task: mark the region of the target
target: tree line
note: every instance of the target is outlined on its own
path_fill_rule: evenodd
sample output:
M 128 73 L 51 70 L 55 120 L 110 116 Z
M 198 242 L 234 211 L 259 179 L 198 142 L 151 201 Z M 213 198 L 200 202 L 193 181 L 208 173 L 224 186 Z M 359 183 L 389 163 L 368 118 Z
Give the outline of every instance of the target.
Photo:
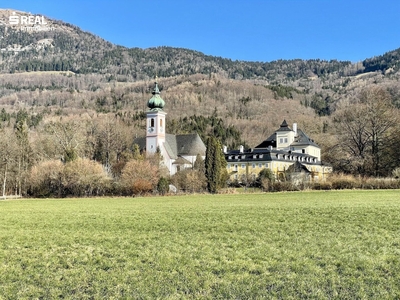
M 156 190 L 161 193 L 168 191 L 168 185 L 172 183 L 180 190 L 201 192 L 207 190 L 206 168 L 202 157 L 198 156 L 192 168 L 184 171 L 171 178 L 166 169 L 160 166 L 161 157 L 157 154 L 149 157 L 142 153 L 137 145 L 133 144 L 134 137 L 145 130 L 132 124 L 128 124 L 116 115 L 107 114 L 94 117 L 79 118 L 78 116 L 60 117 L 48 117 L 38 124 L 32 124 L 30 114 L 25 110 L 20 111 L 12 117 L 3 109 L 2 113 L 5 117 L 0 130 L 0 177 L 2 185 L 2 195 L 12 195 L 42 197 L 91 196 L 98 195 L 134 195 L 150 193 Z M 212 153 L 208 153 L 206 161 L 220 152 L 219 158 L 223 158 L 219 140 L 218 146 L 214 140 Z M 213 164 L 207 175 L 225 169 L 224 165 L 220 162 Z M 14 126 L 7 126 L 10 120 L 15 121 Z

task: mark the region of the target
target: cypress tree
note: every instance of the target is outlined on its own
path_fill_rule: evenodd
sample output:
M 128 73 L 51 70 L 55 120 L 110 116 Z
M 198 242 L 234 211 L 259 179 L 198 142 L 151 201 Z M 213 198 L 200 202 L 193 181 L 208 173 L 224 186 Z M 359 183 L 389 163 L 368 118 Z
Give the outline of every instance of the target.
M 217 189 L 217 176 L 215 168 L 215 138 L 210 136 L 207 140 L 207 145 L 205 163 L 205 174 L 207 181 L 207 188 L 210 193 L 215 193 Z
M 212 136 L 207 139 L 207 146 L 205 162 L 205 173 L 207 180 L 207 187 L 209 192 L 213 193 L 217 192 L 220 188 L 224 187 L 227 179 L 226 161 L 222 152 L 222 147 L 219 141 L 214 137 Z

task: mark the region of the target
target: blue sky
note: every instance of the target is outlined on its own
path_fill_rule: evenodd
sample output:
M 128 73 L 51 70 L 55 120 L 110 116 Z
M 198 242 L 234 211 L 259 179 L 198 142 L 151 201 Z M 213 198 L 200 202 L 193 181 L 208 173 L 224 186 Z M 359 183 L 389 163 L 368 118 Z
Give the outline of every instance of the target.
M 199 1 L 167 0 L 130 1 L 126 0 L 102 1 L 70 0 L 66 1 L 46 0 L 1 0 L 0 8 L 11 8 L 45 16 L 74 24 L 113 43 L 129 47 L 145 48 L 159 46 L 181 47 L 199 51 L 206 54 L 238 60 L 257 61 L 269 61 L 281 59 L 332 59 L 358 61 L 400 48 L 400 1 L 396 0 L 260 0 L 203 0 Z

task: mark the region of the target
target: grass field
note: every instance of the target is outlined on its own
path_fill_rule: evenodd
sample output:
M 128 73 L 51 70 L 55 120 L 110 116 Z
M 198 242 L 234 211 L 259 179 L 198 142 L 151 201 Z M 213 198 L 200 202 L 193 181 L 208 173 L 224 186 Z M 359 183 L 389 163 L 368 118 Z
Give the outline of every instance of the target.
M 73 299 L 154 299 L 205 299 L 260 299 L 391 299 L 400 298 L 400 190 L 383 190 L 379 191 L 344 191 L 225 195 L 206 195 L 171 197 L 96 199 L 20 200 L 0 201 L 0 299 L 62 298 Z

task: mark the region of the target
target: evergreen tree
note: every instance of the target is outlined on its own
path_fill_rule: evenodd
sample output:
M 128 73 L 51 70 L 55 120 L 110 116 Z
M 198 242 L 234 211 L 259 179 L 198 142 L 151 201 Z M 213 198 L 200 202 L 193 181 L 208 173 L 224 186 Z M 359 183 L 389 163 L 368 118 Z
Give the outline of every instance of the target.
M 160 178 L 157 184 L 157 189 L 160 194 L 163 195 L 168 192 L 169 188 L 169 184 L 168 179 L 164 177 L 160 177 Z
M 210 193 L 216 193 L 220 188 L 224 187 L 227 179 L 226 161 L 222 152 L 222 147 L 219 141 L 214 137 L 212 136 L 207 139 L 207 146 L 205 164 L 205 173 L 207 181 L 207 188 Z

